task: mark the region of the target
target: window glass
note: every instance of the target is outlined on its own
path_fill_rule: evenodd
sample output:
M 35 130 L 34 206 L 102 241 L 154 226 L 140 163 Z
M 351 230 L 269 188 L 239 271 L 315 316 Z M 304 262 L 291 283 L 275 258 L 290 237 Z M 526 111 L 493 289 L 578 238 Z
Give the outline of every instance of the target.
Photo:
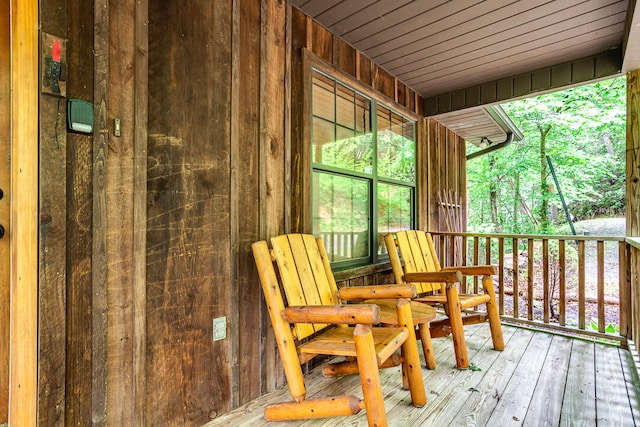
M 312 96 L 313 98 L 313 114 L 314 116 L 323 118 L 331 122 L 335 122 L 335 103 L 334 98 L 335 88 L 334 81 L 319 73 L 314 73 Z
M 324 241 L 328 256 L 332 262 L 357 258 L 369 258 L 370 236 L 369 226 L 370 220 L 369 216 L 370 197 L 369 184 L 368 180 L 347 177 L 328 173 L 314 172 L 313 177 L 314 197 L 313 204 L 313 232 L 316 237 L 321 237 Z
M 351 129 L 355 129 L 355 92 L 338 83 L 336 86 L 336 122 L 343 126 Z
M 370 101 L 345 86 L 329 80 L 325 75 L 315 72 L 313 76 L 312 111 L 312 162 L 339 169 L 370 174 L 373 166 L 373 138 L 370 127 Z
M 386 234 L 408 229 L 412 228 L 412 220 L 413 202 L 412 198 L 413 190 L 411 187 L 382 183 L 378 183 L 378 190 L 377 211 L 378 225 L 377 229 L 378 235 L 377 242 L 379 254 L 387 253 L 383 239 Z
M 378 122 L 377 133 L 378 167 L 379 176 L 410 183 L 415 183 L 415 153 L 414 130 L 414 124 L 403 117 L 383 107 L 377 106 L 377 113 Z
M 415 123 L 391 109 L 321 72 L 312 70 L 311 118 L 311 151 L 312 173 L 311 203 L 312 215 L 312 233 L 323 239 L 331 262 L 340 265 L 349 266 L 375 262 L 386 253 L 382 237 L 389 232 L 411 228 L 415 221 Z

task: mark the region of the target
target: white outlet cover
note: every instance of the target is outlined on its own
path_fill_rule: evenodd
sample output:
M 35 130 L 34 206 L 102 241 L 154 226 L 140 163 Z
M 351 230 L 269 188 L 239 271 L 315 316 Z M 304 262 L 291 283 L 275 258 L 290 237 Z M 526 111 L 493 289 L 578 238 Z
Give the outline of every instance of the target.
M 226 317 L 213 318 L 213 340 L 216 341 L 222 340 L 226 338 Z

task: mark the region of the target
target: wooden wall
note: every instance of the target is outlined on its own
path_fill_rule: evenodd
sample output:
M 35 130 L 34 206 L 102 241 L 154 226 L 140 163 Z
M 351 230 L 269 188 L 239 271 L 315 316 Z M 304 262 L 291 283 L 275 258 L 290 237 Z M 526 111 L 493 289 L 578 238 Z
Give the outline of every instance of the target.
M 42 28 L 68 39 L 68 96 L 95 102 L 95 130 L 92 136 L 64 132 L 65 107 L 57 108 L 57 98 L 42 98 L 40 115 L 41 137 L 40 311 L 39 414 L 42 425 L 139 425 L 199 425 L 284 383 L 250 248 L 252 242 L 285 232 L 309 230 L 303 202 L 309 191 L 302 177 L 305 169 L 303 123 L 303 50 L 309 51 L 413 112 L 422 115 L 423 99 L 371 61 L 283 0 L 220 0 L 212 2 L 173 2 L 165 0 L 94 0 L 92 9 L 78 0 L 48 0 L 42 3 Z M 450 164 L 461 160 L 459 141 L 431 121 L 421 120 L 418 127 L 418 162 L 421 169 L 419 199 L 422 227 L 432 219 L 428 204 L 436 187 L 460 187 L 464 169 Z M 389 266 L 376 266 L 339 274 L 342 286 L 390 282 Z M 224 316 L 228 323 L 226 340 L 213 341 L 212 321 Z M 114 134 L 115 119 L 120 121 L 120 136 Z M 433 127 L 434 140 L 426 133 Z
M 426 136 L 427 142 L 427 148 L 428 170 L 426 178 L 426 199 L 420 202 L 420 206 L 426 206 L 427 212 L 421 218 L 421 228 L 432 231 L 448 231 L 439 198 L 439 193 L 443 190 L 457 194 L 459 199 L 461 199 L 460 210 L 464 215 L 462 222 L 464 229 L 459 231 L 466 231 L 467 194 L 466 183 L 466 144 L 465 140 L 434 119 L 428 119 Z
M 66 382 L 65 425 L 78 425 L 91 418 L 91 399 L 86 397 L 92 394 L 92 266 L 92 213 L 93 139 L 91 135 L 68 133 L 66 140 L 66 159 L 67 163 L 66 184 L 66 364 L 65 374 Z M 93 52 L 94 12 L 93 5 L 79 0 L 67 2 L 68 41 L 67 46 L 67 62 L 74 65 L 68 68 L 67 95 L 78 99 L 93 100 L 94 88 L 94 57 Z

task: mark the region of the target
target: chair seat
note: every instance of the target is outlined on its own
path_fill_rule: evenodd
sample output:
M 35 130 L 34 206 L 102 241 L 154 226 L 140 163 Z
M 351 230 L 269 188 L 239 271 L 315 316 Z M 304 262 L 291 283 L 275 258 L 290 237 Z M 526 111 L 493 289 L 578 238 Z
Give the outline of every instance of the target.
M 297 349 L 299 353 L 318 354 L 352 357 L 356 357 L 356 349 L 353 335 L 355 327 L 336 327 L 327 330 L 312 338 L 308 341 L 298 345 Z M 409 333 L 406 328 L 388 327 L 376 327 L 371 329 L 373 334 L 374 345 L 379 364 L 383 362 L 393 354 L 402 344 L 407 338 Z
M 462 310 L 472 307 L 477 305 L 484 304 L 490 300 L 490 295 L 486 294 L 459 294 L 459 300 Z M 447 302 L 446 295 L 442 294 L 438 294 L 436 295 L 432 295 L 420 297 L 414 300 L 422 303 L 431 304 L 439 304 L 443 305 Z
M 393 299 L 380 299 L 376 300 L 368 300 L 363 303 L 368 304 L 375 304 L 379 306 L 381 311 L 381 323 L 383 324 L 397 326 L 398 324 L 396 306 L 397 300 Z M 427 304 L 411 301 L 410 304 L 414 326 L 416 325 L 428 323 L 435 319 L 436 315 L 436 310 Z

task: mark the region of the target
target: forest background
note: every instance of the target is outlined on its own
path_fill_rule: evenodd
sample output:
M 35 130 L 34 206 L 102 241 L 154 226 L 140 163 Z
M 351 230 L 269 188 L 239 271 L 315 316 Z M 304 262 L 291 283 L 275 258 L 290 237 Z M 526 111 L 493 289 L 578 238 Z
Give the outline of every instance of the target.
M 599 217 L 623 217 L 625 213 L 626 79 L 622 76 L 563 91 L 515 101 L 501 106 L 524 135 L 523 139 L 503 148 L 469 160 L 467 164 L 468 196 L 468 231 L 478 233 L 567 234 L 567 221 L 546 157 L 551 159 L 571 216 L 575 221 Z M 477 151 L 478 147 L 470 146 L 467 154 Z

